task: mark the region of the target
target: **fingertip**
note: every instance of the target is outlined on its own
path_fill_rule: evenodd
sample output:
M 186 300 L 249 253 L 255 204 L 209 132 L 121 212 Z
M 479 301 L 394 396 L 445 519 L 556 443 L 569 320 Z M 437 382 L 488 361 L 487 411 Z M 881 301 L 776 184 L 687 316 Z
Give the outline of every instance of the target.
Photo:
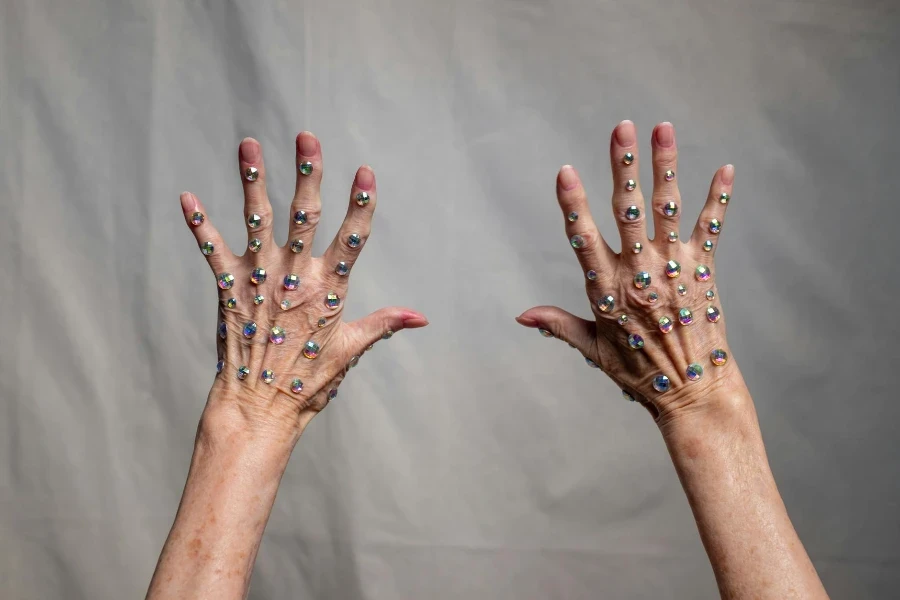
M 663 122 L 658 124 L 654 130 L 654 140 L 657 146 L 661 148 L 668 148 L 674 145 L 675 141 L 675 137 L 674 126 L 669 122 Z
M 296 139 L 296 144 L 297 152 L 302 156 L 309 157 L 313 157 L 317 155 L 319 150 L 319 142 L 316 136 L 312 132 L 304 131 L 299 133 Z
M 558 174 L 558 184 L 560 188 L 566 191 L 570 191 L 576 188 L 580 182 L 580 178 L 576 170 L 569 164 L 562 166 Z
M 239 156 L 241 160 L 250 163 L 258 161 L 260 154 L 260 146 L 257 140 L 251 137 L 245 137 L 241 142 L 239 146 Z
M 527 316 L 528 311 L 519 316 L 514 319 L 520 324 L 527 327 L 533 328 L 538 326 L 538 321 L 531 317 Z
M 735 169 L 733 164 L 726 164 L 722 169 L 722 175 L 721 173 L 722 182 L 726 185 L 732 185 L 734 178 L 734 173 Z
M 369 191 L 374 187 L 375 179 L 374 171 L 367 165 L 363 165 L 358 170 L 355 177 L 355 186 L 364 191 Z
M 634 124 L 632 121 L 626 119 L 620 122 L 616 127 L 614 131 L 614 136 L 618 144 L 622 146 L 629 146 L 635 143 L 636 136 L 636 132 Z
M 191 192 L 185 191 L 180 194 L 180 201 L 182 208 L 184 212 L 190 212 L 195 210 L 197 206 L 197 199 Z

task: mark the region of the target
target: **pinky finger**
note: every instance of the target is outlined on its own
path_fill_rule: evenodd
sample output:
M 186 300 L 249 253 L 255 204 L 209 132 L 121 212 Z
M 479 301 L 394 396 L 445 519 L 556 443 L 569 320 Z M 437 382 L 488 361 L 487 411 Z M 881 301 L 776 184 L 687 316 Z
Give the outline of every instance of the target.
M 195 195 L 189 192 L 185 192 L 180 195 L 180 200 L 185 220 L 194 235 L 200 250 L 207 260 L 216 276 L 229 271 L 234 262 L 235 257 L 226 245 L 220 234 L 207 217 L 203 206 Z
M 734 166 L 730 164 L 722 167 L 716 172 L 711 184 L 708 197 L 695 226 L 690 240 L 690 244 L 707 252 L 712 252 L 718 243 L 718 236 L 724 225 L 724 219 L 727 205 L 730 200 L 734 181 Z

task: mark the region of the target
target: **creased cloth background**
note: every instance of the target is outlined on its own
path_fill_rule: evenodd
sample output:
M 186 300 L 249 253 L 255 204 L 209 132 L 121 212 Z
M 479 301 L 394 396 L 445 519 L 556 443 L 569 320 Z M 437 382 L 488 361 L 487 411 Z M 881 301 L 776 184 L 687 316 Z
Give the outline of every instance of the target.
M 791 516 L 833 598 L 895 598 L 900 581 L 897 266 L 898 97 L 900 93 L 900 20 L 896 1 L 688 1 L 230 2 L 4 0 L 0 6 L 2 312 L 0 454 L 0 597 L 13 599 L 142 598 L 177 507 L 201 410 L 215 370 L 215 282 L 180 214 L 178 195 L 185 188 L 198 194 L 232 249 L 245 244 L 236 144 L 248 134 L 262 141 L 282 243 L 294 181 L 294 135 L 307 128 L 321 137 L 325 154 L 324 211 L 316 251 L 320 253 L 343 218 L 353 172 L 362 162 L 374 165 L 380 194 L 373 234 L 353 274 L 347 314 L 355 318 L 386 304 L 406 304 L 428 314 L 431 327 L 400 334 L 368 354 L 302 439 L 285 476 L 259 555 L 250 597 L 368 599 L 714 598 L 717 590 L 684 496 L 652 420 L 566 345 L 517 326 L 512 318 L 533 304 L 555 304 L 588 316 L 582 280 L 553 195 L 557 167 L 575 163 L 584 177 L 603 234 L 618 247 L 609 207 L 608 132 L 623 117 L 636 121 L 646 157 L 653 124 L 670 119 L 677 127 L 686 236 L 718 165 L 736 164 L 736 186 L 717 256 L 720 294 L 729 320 L 730 343 L 754 394 L 771 462 Z

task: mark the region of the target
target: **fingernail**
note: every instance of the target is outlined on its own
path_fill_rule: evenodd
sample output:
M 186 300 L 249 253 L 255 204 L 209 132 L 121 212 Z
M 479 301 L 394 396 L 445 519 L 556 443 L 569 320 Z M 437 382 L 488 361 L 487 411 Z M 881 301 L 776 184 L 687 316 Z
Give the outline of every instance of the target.
M 615 136 L 617 141 L 620 145 L 627 146 L 633 144 L 635 141 L 635 136 L 633 123 L 629 120 L 624 120 L 616 127 Z
M 365 165 L 360 167 L 356 174 L 355 185 L 362 190 L 368 191 L 373 187 L 375 179 L 374 173 L 369 166 Z
M 192 193 L 185 191 L 180 196 L 180 200 L 183 211 L 190 212 L 196 210 L 197 204 L 196 197 Z
M 428 319 L 423 315 L 413 312 L 407 312 L 401 319 L 402 323 L 405 328 L 412 328 L 423 327 L 429 324 Z
M 672 146 L 675 140 L 674 135 L 674 128 L 670 122 L 663 122 L 657 127 L 656 134 L 656 140 L 659 147 L 667 148 Z
M 561 169 L 559 175 L 559 180 L 560 184 L 564 190 L 569 191 L 578 186 L 579 182 L 579 178 L 577 173 L 571 165 L 564 165 Z
M 535 319 L 528 317 L 520 316 L 515 319 L 519 324 L 528 327 L 537 327 L 539 323 Z
M 731 164 L 726 164 L 722 172 L 722 182 L 727 185 L 732 184 L 734 179 L 734 166 Z
M 255 163 L 259 160 L 259 146 L 257 141 L 250 137 L 243 139 L 240 145 L 240 157 L 244 162 Z
M 317 138 L 311 132 L 305 131 L 298 136 L 298 151 L 301 155 L 309 157 L 315 156 L 317 153 L 319 145 Z

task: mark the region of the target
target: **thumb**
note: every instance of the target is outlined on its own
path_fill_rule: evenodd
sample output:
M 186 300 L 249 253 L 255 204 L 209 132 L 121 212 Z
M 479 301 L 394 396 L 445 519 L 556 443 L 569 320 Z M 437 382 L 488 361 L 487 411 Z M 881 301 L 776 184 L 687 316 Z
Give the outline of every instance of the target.
M 346 324 L 348 336 L 346 346 L 351 355 L 358 356 L 368 347 L 380 339 L 387 339 L 398 331 L 405 329 L 421 328 L 429 324 L 427 318 L 422 314 L 407 308 L 397 307 L 386 307 L 378 310 L 362 318 Z
M 521 325 L 532 328 L 537 328 L 547 331 L 555 337 L 567 342 L 587 356 L 595 343 L 596 333 L 596 326 L 595 322 L 578 317 L 560 308 L 552 306 L 538 306 L 526 311 L 516 319 Z

